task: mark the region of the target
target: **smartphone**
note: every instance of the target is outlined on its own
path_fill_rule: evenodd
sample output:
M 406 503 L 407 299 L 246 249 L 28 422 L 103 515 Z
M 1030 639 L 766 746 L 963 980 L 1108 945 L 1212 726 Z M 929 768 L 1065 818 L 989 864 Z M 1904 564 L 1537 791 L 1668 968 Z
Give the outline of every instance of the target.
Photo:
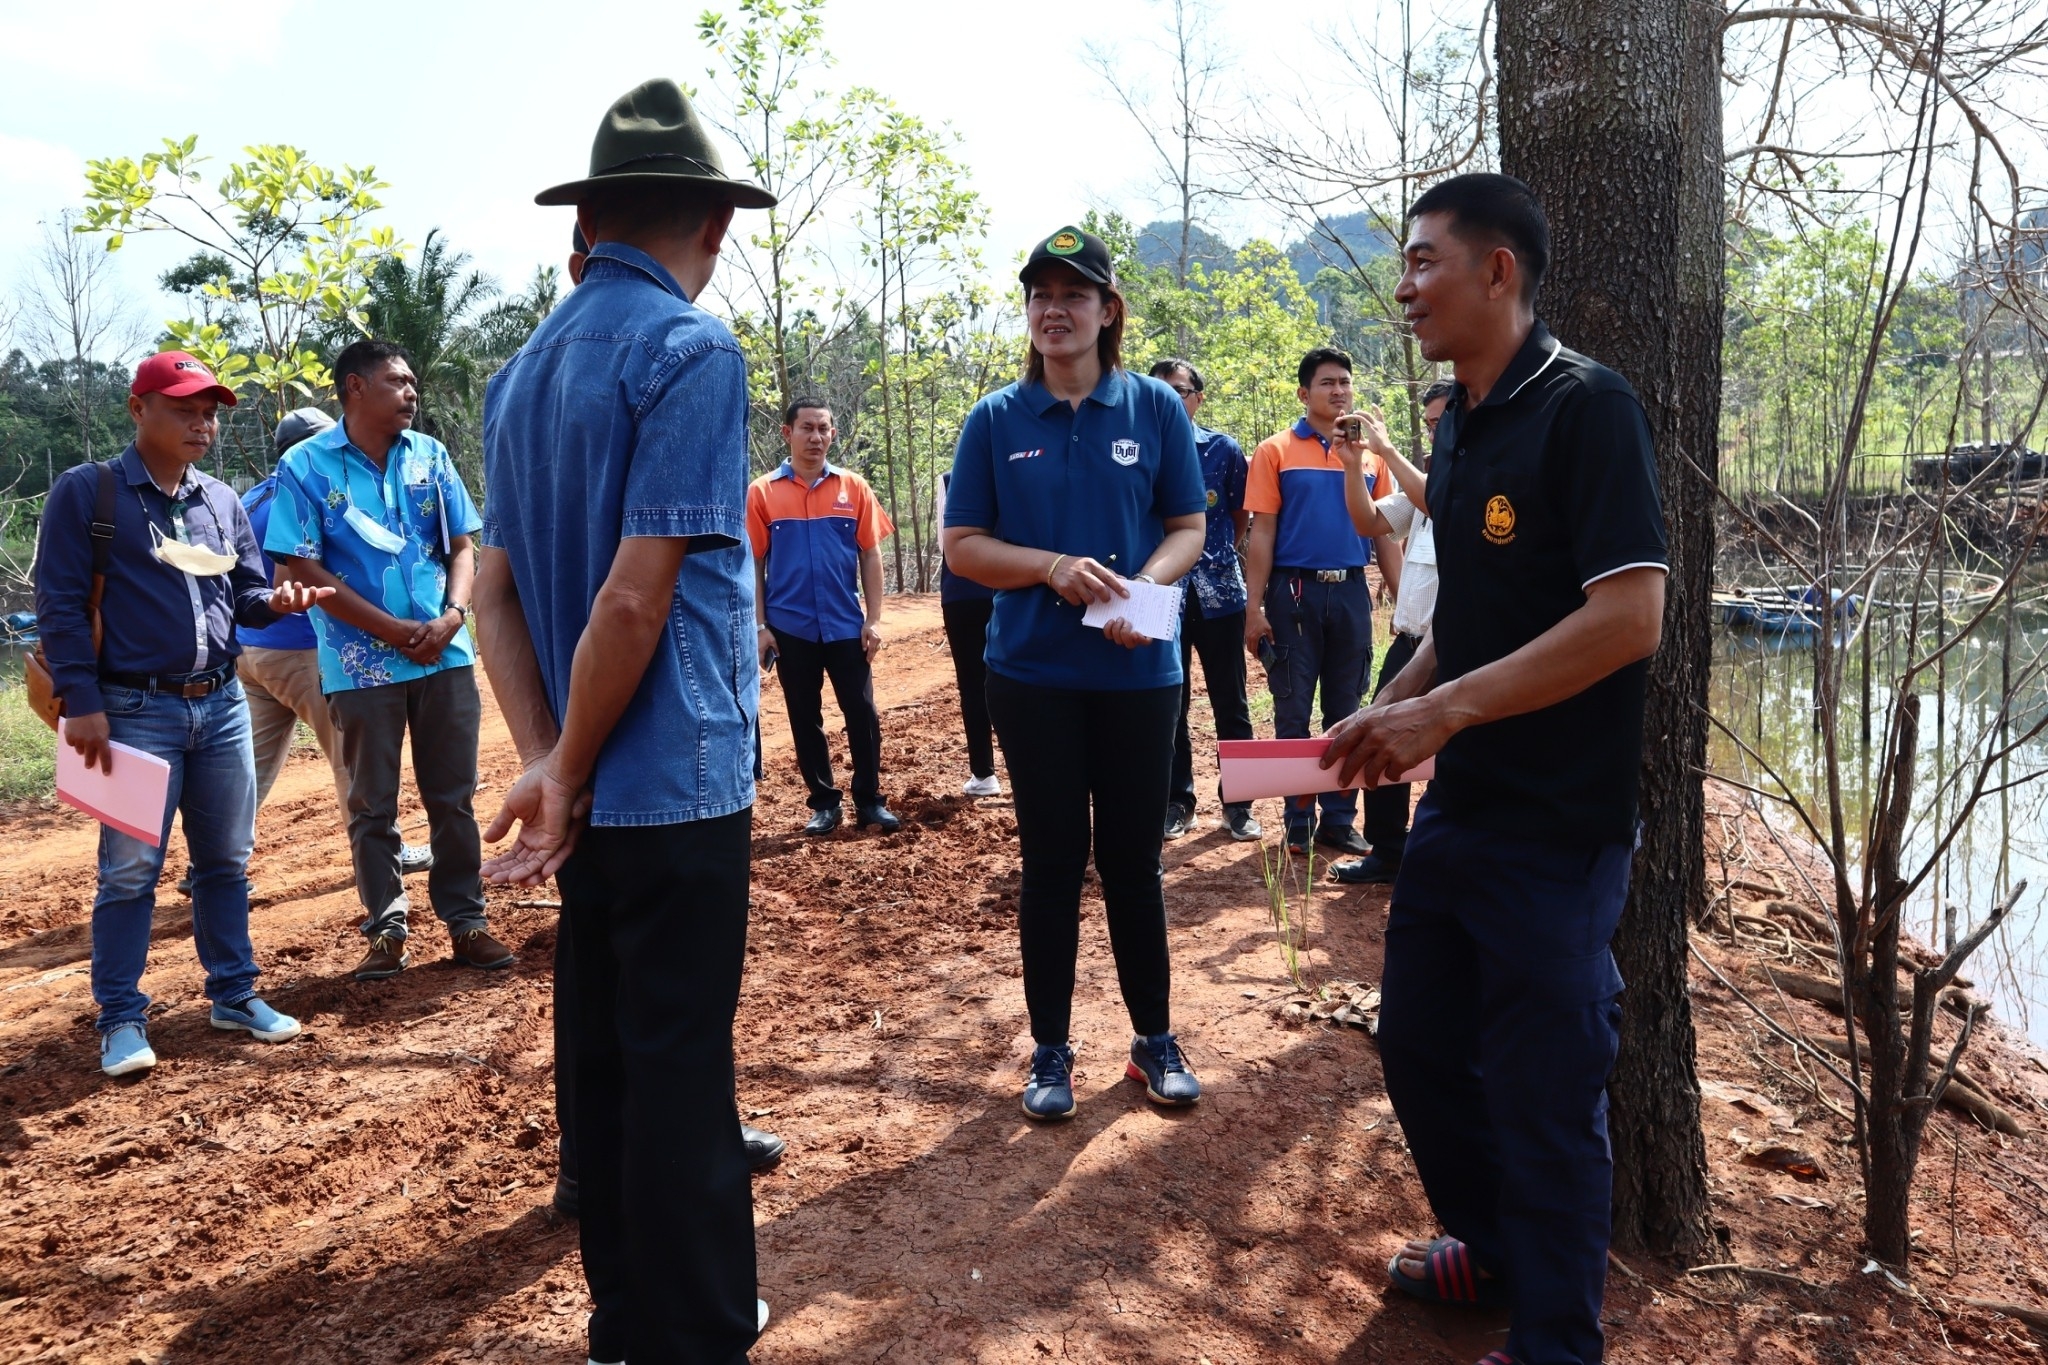
M 779 659 L 779 649 L 771 647 L 767 652 L 762 662 L 762 673 L 772 673 Z
M 1339 419 L 1337 425 L 1339 432 L 1347 442 L 1354 444 L 1361 443 L 1364 438 L 1364 417 L 1357 415 L 1351 415 Z
M 1257 656 L 1261 664 L 1270 672 L 1277 667 L 1278 657 L 1271 636 L 1260 638 L 1257 648 Z

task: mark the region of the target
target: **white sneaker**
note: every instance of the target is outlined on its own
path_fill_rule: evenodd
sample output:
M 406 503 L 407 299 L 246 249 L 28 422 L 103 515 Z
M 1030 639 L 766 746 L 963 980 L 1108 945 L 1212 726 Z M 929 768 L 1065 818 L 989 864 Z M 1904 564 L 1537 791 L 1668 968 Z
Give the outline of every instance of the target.
M 765 1300 L 757 1299 L 757 1333 L 764 1330 L 769 1320 L 770 1312 L 769 1307 Z
M 1002 795 L 1002 788 L 999 780 L 994 774 L 984 777 L 975 777 L 966 782 L 962 789 L 964 794 L 974 797 L 994 797 Z

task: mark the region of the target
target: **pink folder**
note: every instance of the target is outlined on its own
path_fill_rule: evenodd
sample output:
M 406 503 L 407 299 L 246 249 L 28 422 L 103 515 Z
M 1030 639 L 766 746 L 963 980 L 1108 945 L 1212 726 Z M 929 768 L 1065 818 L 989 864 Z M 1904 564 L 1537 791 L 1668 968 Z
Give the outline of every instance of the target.
M 120 743 L 113 743 L 112 773 L 105 773 L 96 765 L 88 767 L 76 749 L 64 740 L 61 720 L 56 752 L 56 786 L 59 799 L 121 832 L 154 846 L 160 846 L 168 794 L 169 763 L 159 757 Z
M 1218 744 L 1222 799 L 1228 803 L 1262 798 L 1313 795 L 1341 789 L 1338 768 L 1324 770 L 1319 765 L 1330 744 L 1326 738 L 1265 740 L 1223 740 Z M 1425 782 L 1434 776 L 1433 756 L 1401 776 L 1400 782 Z

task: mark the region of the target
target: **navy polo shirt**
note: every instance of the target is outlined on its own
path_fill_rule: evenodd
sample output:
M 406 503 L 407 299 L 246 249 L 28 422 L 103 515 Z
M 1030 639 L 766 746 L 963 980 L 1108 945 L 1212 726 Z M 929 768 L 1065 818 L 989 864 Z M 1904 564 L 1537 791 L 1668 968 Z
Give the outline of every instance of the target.
M 1666 539 L 1650 430 L 1640 403 L 1623 376 L 1560 345 L 1540 323 L 1483 401 L 1469 410 L 1463 386 L 1455 389 L 1435 437 L 1427 490 L 1439 570 L 1439 597 L 1432 624 L 1439 685 L 1514 653 L 1584 605 L 1590 584 L 1628 569 L 1667 566 Z M 1632 839 L 1635 823 L 1648 669 L 1646 660 L 1630 664 L 1555 705 L 1460 731 L 1438 756 L 1432 795 L 1446 813 L 1483 828 L 1581 843 Z
M 1097 561 L 1125 578 L 1138 573 L 1165 537 L 1164 520 L 1204 512 L 1206 495 L 1191 426 L 1180 399 L 1165 382 L 1113 369 L 1077 409 L 1034 382 L 1017 383 L 982 399 L 970 413 L 961 433 L 946 501 L 945 526 L 983 528 L 1006 542 Z M 1179 685 L 1183 674 L 1174 640 L 1127 650 L 1081 622 L 1083 613 L 1043 585 L 997 591 L 985 659 L 989 670 L 1025 684 L 1080 690 L 1130 690 Z

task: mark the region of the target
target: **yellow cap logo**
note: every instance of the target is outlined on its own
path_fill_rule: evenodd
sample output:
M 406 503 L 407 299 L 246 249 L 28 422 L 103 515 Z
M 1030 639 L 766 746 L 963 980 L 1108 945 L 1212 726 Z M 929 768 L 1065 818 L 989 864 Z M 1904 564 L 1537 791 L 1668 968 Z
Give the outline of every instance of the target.
M 1046 249 L 1051 253 L 1058 255 L 1069 255 L 1078 252 L 1082 246 L 1081 239 L 1077 233 L 1071 230 L 1062 230 L 1051 237 L 1048 241 Z
M 1513 541 L 1516 515 L 1510 501 L 1503 495 L 1495 495 L 1488 502 L 1485 509 L 1483 533 L 1488 541 L 1499 546 Z

